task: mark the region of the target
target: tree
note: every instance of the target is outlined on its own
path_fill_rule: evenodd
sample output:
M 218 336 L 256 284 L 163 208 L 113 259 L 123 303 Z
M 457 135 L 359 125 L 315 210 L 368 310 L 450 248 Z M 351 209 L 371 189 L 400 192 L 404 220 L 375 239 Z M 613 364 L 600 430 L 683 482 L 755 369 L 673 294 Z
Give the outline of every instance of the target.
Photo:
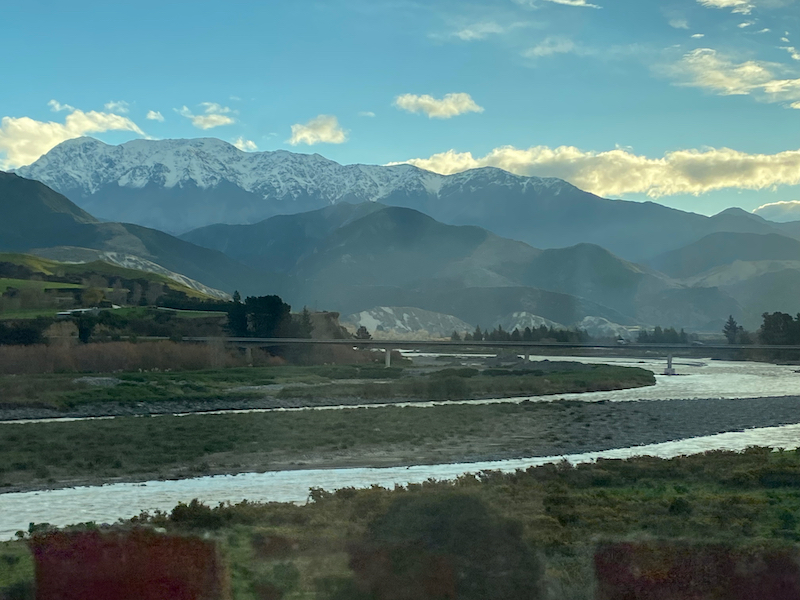
M 761 342 L 770 345 L 790 345 L 800 343 L 800 315 L 798 315 L 798 320 L 794 320 L 791 315 L 779 312 L 772 313 L 774 314 L 762 313 L 763 323 L 759 335 Z
M 370 334 L 366 327 L 362 324 L 357 330 L 354 337 L 360 340 L 368 340 L 372 339 Z
M 241 303 L 241 297 L 238 291 L 234 291 L 233 302 L 228 309 L 228 331 L 235 337 L 244 337 L 248 335 L 247 318 L 247 314 L 245 305 Z
M 309 339 L 312 337 L 313 327 L 310 312 L 307 307 L 304 306 L 303 310 L 299 318 L 298 332 L 297 334 L 299 338 Z
M 76 322 L 78 330 L 78 337 L 80 342 L 84 343 L 88 343 L 95 327 L 97 323 L 97 319 L 92 316 L 84 316 L 79 317 Z
M 727 339 L 729 344 L 735 344 L 743 329 L 735 320 L 731 314 L 723 327 L 723 333 Z
M 255 337 L 268 338 L 281 337 L 282 331 L 291 321 L 291 306 L 284 302 L 277 294 L 257 297 L 247 297 L 245 303 L 247 318 L 247 330 Z
M 451 337 L 451 341 L 462 341 L 462 339 L 459 333 L 455 330 L 452 333 Z
M 474 341 L 481 341 L 484 339 L 484 335 L 482 331 L 481 330 L 480 326 L 476 326 L 475 332 L 474 332 L 472 337 Z

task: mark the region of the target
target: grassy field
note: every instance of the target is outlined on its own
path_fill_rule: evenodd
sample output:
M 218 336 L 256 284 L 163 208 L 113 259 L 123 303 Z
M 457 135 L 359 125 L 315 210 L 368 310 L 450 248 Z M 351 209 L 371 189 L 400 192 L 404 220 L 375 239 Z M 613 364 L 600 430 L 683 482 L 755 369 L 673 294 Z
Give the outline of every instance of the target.
M 77 284 L 64 283 L 43 281 L 6 278 L 0 278 L 0 290 L 5 290 L 10 287 L 22 290 L 27 289 L 43 290 L 48 289 L 78 289 L 83 287 Z
M 39 317 L 55 317 L 57 313 L 60 309 L 56 308 L 26 308 L 24 309 L 6 309 L 0 310 L 0 320 L 10 320 L 35 319 Z
M 589 600 L 594 597 L 592 555 L 598 544 L 607 541 L 678 540 L 691 543 L 717 543 L 736 548 L 788 548 L 800 541 L 800 456 L 796 453 L 752 449 L 740 454 L 718 452 L 666 460 L 643 458 L 624 461 L 603 460 L 575 468 L 564 465 L 548 465 L 513 474 L 487 473 L 463 477 L 453 482 L 429 482 L 404 489 L 345 489 L 332 493 L 312 489 L 309 505 L 249 504 L 211 508 L 199 504 L 179 505 L 170 514 L 144 515 L 134 521 L 162 526 L 170 532 L 208 536 L 217 540 L 228 563 L 236 600 L 278 597 L 288 600 L 356 600 L 371 597 L 357 594 L 358 572 L 351 570 L 351 556 L 360 546 L 376 543 L 377 534 L 390 523 L 412 532 L 422 527 L 412 508 L 485 507 L 474 514 L 490 529 L 501 523 L 513 523 L 506 536 L 520 535 L 525 546 L 534 552 L 542 567 L 543 598 L 554 600 Z M 14 586 L 20 595 L 30 590 L 32 562 L 21 542 L 0 544 L 0 589 Z M 281 595 L 264 596 L 265 588 Z M 458 523 L 457 516 L 443 522 Z
M 582 445 L 589 439 L 608 445 L 618 427 L 615 418 L 598 417 L 591 430 L 583 428 L 590 407 L 580 402 L 473 405 L 445 404 L 423 409 L 411 406 L 238 414 L 136 417 L 99 420 L 0 425 L 0 489 L 32 488 L 86 481 L 95 483 L 115 478 L 143 479 L 290 468 L 306 465 L 385 464 L 412 464 L 529 456 L 533 448 Z
M 652 385 L 656 382 L 651 371 L 636 368 L 598 365 L 573 370 L 565 366 L 563 371 L 507 370 L 442 369 L 426 375 L 404 376 L 401 368 L 386 369 L 378 365 L 303 366 L 244 367 L 209 370 L 104 374 L 118 381 L 111 387 L 99 387 L 76 381 L 76 373 L 15 375 L 0 375 L 0 396 L 4 407 L 31 406 L 63 409 L 111 401 L 118 403 L 163 402 L 171 400 L 203 401 L 208 399 L 274 396 L 307 404 L 329 404 L 339 398 L 361 398 L 367 400 L 445 400 L 563 393 L 620 389 Z M 269 390 L 257 389 L 266 385 L 283 386 Z

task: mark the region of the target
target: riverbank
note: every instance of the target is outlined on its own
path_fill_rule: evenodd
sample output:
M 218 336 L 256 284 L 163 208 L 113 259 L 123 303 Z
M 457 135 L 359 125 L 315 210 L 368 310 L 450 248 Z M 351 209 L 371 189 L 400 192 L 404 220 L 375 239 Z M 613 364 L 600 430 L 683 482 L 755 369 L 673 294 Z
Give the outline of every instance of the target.
M 655 385 L 652 371 L 628 366 L 596 365 L 567 361 L 512 362 L 511 366 L 491 366 L 495 359 L 481 359 L 477 367 L 431 365 L 409 369 L 346 365 L 303 367 L 234 368 L 192 372 L 156 372 L 83 375 L 78 378 L 61 374 L 0 376 L 0 421 L 169 414 L 217 411 L 343 406 L 496 398 L 619 390 Z
M 646 457 L 623 460 L 603 460 L 571 467 L 567 464 L 551 464 L 503 474 L 497 471 L 459 476 L 457 480 L 416 479 L 406 487 L 380 487 L 312 489 L 307 503 L 249 502 L 234 505 L 190 502 L 191 494 L 180 505 L 171 504 L 109 527 L 117 518 L 98 519 L 99 530 L 111 534 L 142 526 L 183 536 L 193 535 L 216 541 L 229 571 L 235 598 L 258 598 L 253 590 L 273 589 L 276 598 L 354 599 L 365 572 L 353 558 L 360 548 L 374 548 L 376 525 L 396 522 L 395 532 L 411 532 L 414 555 L 419 557 L 419 545 L 436 536 L 425 537 L 418 527 L 432 521 L 423 517 L 433 513 L 445 517 L 434 521 L 437 527 L 457 520 L 459 530 L 469 527 L 469 538 L 450 552 L 497 544 L 498 535 L 484 541 L 475 535 L 493 531 L 498 518 L 513 520 L 502 530 L 525 543 L 514 547 L 514 554 L 533 550 L 542 568 L 523 572 L 538 574 L 549 593 L 541 597 L 589 600 L 595 597 L 593 556 L 598 546 L 610 542 L 672 541 L 682 549 L 713 544 L 718 552 L 738 554 L 796 548 L 800 535 L 797 492 L 799 452 L 774 452 L 761 448 L 736 453 L 723 451 L 664 460 Z M 32 597 L 33 560 L 24 540 L 0 545 L 0 596 L 17 592 L 13 597 Z M 105 505 L 120 498 L 101 489 L 83 499 Z M 136 514 L 139 505 L 129 499 L 122 514 Z M 84 516 L 83 504 L 75 503 L 71 514 Z M 280 484 L 264 482 L 258 491 Z M 87 524 L 77 529 L 96 530 L 98 526 Z M 663 579 L 663 569 L 652 574 Z M 33 531 L 47 530 L 41 525 Z
M 108 420 L 0 425 L 0 492 L 59 488 L 115 482 L 199 477 L 205 475 L 320 468 L 408 466 L 573 454 L 655 443 L 753 428 L 800 423 L 800 397 L 775 398 L 648 401 L 619 403 L 563 401 L 559 402 L 479 405 L 440 405 L 426 408 L 408 407 L 359 408 L 344 410 L 121 418 Z

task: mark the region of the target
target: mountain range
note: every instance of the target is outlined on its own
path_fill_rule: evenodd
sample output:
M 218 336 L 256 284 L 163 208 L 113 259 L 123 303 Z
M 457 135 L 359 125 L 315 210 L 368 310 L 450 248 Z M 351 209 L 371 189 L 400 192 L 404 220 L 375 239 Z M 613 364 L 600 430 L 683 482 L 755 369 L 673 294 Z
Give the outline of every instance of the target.
M 762 311 L 795 312 L 800 282 L 800 222 L 773 223 L 737 208 L 708 217 L 655 204 L 604 199 L 582 191 L 561 180 L 518 176 L 496 169 L 478 169 L 451 176 L 438 175 L 410 166 L 339 165 L 322 157 L 284 152 L 245 153 L 218 139 L 137 141 L 112 147 L 87 137 L 62 143 L 16 175 L 0 173 L 0 209 L 9 217 L 0 224 L 0 249 L 35 252 L 65 260 L 94 257 L 178 273 L 229 293 L 238 288 L 243 294 L 279 293 L 292 304 L 361 315 L 367 320 L 396 319 L 395 306 L 413 321 L 441 328 L 456 321 L 486 327 L 528 321 L 574 325 L 598 322 L 605 332 L 621 325 L 657 325 L 715 331 L 730 314 L 750 328 L 758 326 Z M 145 225 L 102 221 L 122 217 L 176 231 L 203 224 L 176 237 Z M 68 194 L 69 198 L 30 178 L 34 177 Z
M 560 248 L 582 243 L 595 243 L 630 261 L 643 262 L 717 232 L 774 233 L 800 239 L 800 223 L 774 223 L 735 208 L 711 217 L 673 209 L 651 202 L 637 202 L 606 199 L 587 193 L 560 179 L 518 176 L 496 168 L 482 168 L 444 176 L 409 165 L 341 165 L 317 154 L 309 155 L 286 152 L 244 152 L 221 140 L 210 138 L 183 140 L 134 140 L 114 147 L 91 138 L 79 138 L 63 142 L 29 166 L 17 170 L 18 175 L 43 182 L 100 219 L 133 223 L 177 234 L 216 223 L 253 224 L 278 214 L 294 214 L 346 202 L 355 203 L 371 201 L 418 210 L 446 224 L 482 226 L 501 236 L 526 242 L 537 248 Z

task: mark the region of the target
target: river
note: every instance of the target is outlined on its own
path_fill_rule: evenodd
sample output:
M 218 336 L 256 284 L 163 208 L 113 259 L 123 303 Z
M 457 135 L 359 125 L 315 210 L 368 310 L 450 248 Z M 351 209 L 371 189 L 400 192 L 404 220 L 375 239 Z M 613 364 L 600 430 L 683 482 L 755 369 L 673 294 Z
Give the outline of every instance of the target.
M 639 455 L 651 455 L 665 458 L 716 449 L 740 450 L 752 445 L 791 449 L 800 446 L 800 424 L 727 433 L 656 444 L 580 454 L 485 462 L 386 468 L 362 468 L 301 470 L 204 477 L 183 480 L 124 483 L 43 491 L 0 494 L 0 539 L 8 539 L 18 530 L 27 528 L 30 522 L 47 522 L 59 526 L 88 521 L 113 523 L 120 518 L 129 518 L 142 511 L 169 510 L 178 503 L 197 498 L 207 503 L 250 501 L 305 502 L 310 488 L 317 487 L 332 490 L 344 487 L 392 486 L 423 482 L 428 479 L 451 479 L 463 474 L 487 470 L 509 471 L 566 459 L 574 463 L 594 460 L 599 457 L 624 458 Z M 653 370 L 657 375 L 657 386 L 622 391 L 521 398 L 506 401 L 566 399 L 624 401 L 696 398 L 741 398 L 800 395 L 800 376 L 795 367 L 763 363 L 686 359 L 675 360 L 678 376 L 659 376 L 665 365 L 665 360 L 616 358 L 572 358 L 566 360 L 638 366 Z M 562 356 L 550 360 L 565 360 Z

